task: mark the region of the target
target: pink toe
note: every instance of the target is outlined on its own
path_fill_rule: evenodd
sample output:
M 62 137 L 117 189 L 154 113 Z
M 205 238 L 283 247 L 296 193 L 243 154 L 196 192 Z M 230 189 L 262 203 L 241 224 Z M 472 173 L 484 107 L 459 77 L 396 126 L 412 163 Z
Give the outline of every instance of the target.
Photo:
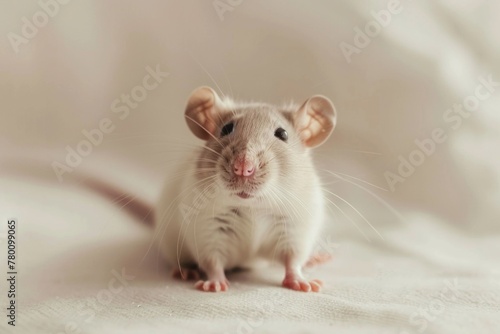
M 323 286 L 323 282 L 321 280 L 315 279 L 310 282 L 313 282 L 320 286 L 321 287 Z
M 199 280 L 194 286 L 196 287 L 194 288 L 201 289 L 204 283 L 204 282 L 203 280 Z
M 195 284 L 195 288 L 196 288 L 201 291 L 210 292 L 217 292 L 224 291 L 228 290 L 228 285 L 226 280 L 226 282 L 222 281 L 206 281 L 200 280 Z
M 313 292 L 319 292 L 321 289 L 321 285 L 314 281 L 312 281 L 311 283 L 310 281 L 311 288 Z
M 300 287 L 300 291 L 301 290 L 305 292 L 310 292 L 311 290 L 311 285 L 307 282 L 303 281 L 305 282 L 301 282 L 299 283 Z

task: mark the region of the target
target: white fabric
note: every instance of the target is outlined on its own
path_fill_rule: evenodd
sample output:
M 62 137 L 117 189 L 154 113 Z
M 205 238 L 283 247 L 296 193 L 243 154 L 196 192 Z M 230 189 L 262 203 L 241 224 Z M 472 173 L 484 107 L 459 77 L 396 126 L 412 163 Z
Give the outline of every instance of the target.
M 371 12 L 389 8 L 386 1 L 240 2 L 220 20 L 212 2 L 112 1 L 68 2 L 16 55 L 7 38 L 1 39 L 0 76 L 2 106 L 0 128 L 0 216 L 3 231 L 6 219 L 16 217 L 19 223 L 19 311 L 16 329 L 7 326 L 3 310 L 0 325 L 1 333 L 73 333 L 76 327 L 82 333 L 312 333 L 496 333 L 500 328 L 500 163 L 498 152 L 500 145 L 500 89 L 492 93 L 456 130 L 442 118 L 449 108 L 475 93 L 480 76 L 500 81 L 498 3 L 494 1 L 401 1 L 403 10 L 348 63 L 339 48 L 341 42 L 353 44 L 355 29 L 374 19 Z M 321 294 L 297 293 L 280 288 L 282 269 L 275 268 L 232 274 L 230 292 L 217 294 L 199 293 L 188 283 L 173 282 L 150 244 L 152 232 L 118 205 L 72 181 L 88 177 L 101 178 L 153 203 L 179 152 L 199 143 L 189 132 L 182 117 L 184 103 L 191 90 L 200 85 L 218 86 L 237 98 L 281 102 L 292 97 L 300 101 L 316 93 L 331 97 L 339 111 L 338 127 L 330 141 L 315 152 L 327 188 L 353 205 L 374 228 L 346 203 L 329 193 L 331 217 L 318 249 L 334 253 L 333 261 L 310 270 L 309 275 L 326 282 Z M 64 161 L 67 145 L 75 148 L 83 138 L 82 130 L 95 128 L 105 116 L 117 126 L 61 184 L 51 168 L 52 161 Z M 392 192 L 384 176 L 385 171 L 397 172 L 400 156 L 408 159 L 417 141 L 429 138 L 435 128 L 443 128 L 449 138 Z M 114 100 L 141 83 L 148 67 L 155 68 L 157 64 L 170 75 L 122 121 L 110 108 Z M 38 3 L 0 4 L 0 34 L 20 33 L 21 18 L 39 11 Z M 123 270 L 135 278 L 121 285 L 114 279 Z M 6 282 L 2 278 L 0 300 L 4 306 Z

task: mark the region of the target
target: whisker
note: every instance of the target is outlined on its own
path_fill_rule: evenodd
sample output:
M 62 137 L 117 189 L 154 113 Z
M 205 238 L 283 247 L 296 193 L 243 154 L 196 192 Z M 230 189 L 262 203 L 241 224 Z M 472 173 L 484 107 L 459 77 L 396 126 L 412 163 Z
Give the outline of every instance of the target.
M 345 213 L 337 204 L 332 201 L 326 196 L 324 196 L 324 197 L 327 201 L 333 205 L 349 220 L 355 227 L 367 240 L 367 241 L 371 242 L 371 240 L 360 228 L 352 219 L 352 218 Z
M 342 173 L 336 171 L 324 170 L 325 171 L 333 175 L 342 180 L 345 180 L 342 178 L 338 177 L 338 175 L 343 175 L 341 176 L 349 177 L 356 180 L 371 186 L 378 189 L 385 191 L 389 191 L 389 190 L 375 185 L 366 181 L 353 176 L 348 174 Z
M 352 208 L 373 230 L 378 234 L 381 239 L 385 241 L 385 240 L 383 237 L 375 227 L 366 219 L 364 215 L 351 204 L 340 196 L 328 190 L 324 189 L 324 191 L 334 196 L 342 201 Z
M 378 152 L 367 151 L 363 150 L 345 149 L 332 149 L 334 150 L 329 151 L 328 155 L 325 154 L 320 151 L 315 153 L 317 154 L 315 155 L 325 155 L 329 157 L 331 157 L 331 153 L 334 152 L 351 152 L 364 154 L 375 155 L 382 155 L 382 153 Z
M 184 189 L 175 197 L 164 211 L 165 212 L 158 212 L 158 223 L 161 224 L 169 213 L 170 210 L 180 197 L 184 195 L 188 192 L 193 190 L 197 185 L 211 178 L 212 177 L 207 177 L 207 178 L 197 181 L 191 185 Z M 159 234 L 164 234 L 170 223 L 171 216 L 173 215 L 173 211 L 167 218 L 168 222 L 163 226 L 158 227 L 158 230 L 154 234 L 151 242 L 143 258 L 140 262 L 142 264 L 146 257 L 149 253 L 155 241 Z M 159 245 L 162 243 L 160 239 Z
M 205 72 L 215 85 L 223 97 L 225 97 L 223 91 L 217 82 L 214 78 L 204 66 L 190 53 L 189 54 L 190 56 L 204 72 Z
M 370 190 L 363 186 L 345 179 L 341 178 L 345 181 L 350 183 L 355 186 L 363 190 L 379 201 L 382 204 L 398 218 L 402 221 L 406 221 L 406 218 L 387 202 L 379 196 Z
M 177 252 L 177 262 L 179 269 L 181 268 L 180 259 L 181 255 L 187 235 L 188 229 L 190 224 L 192 223 L 194 228 L 196 225 L 197 219 L 202 209 L 198 209 L 198 211 L 195 218 L 188 221 L 187 220 L 187 225 L 185 228 L 184 233 L 182 233 L 182 226 L 186 224 L 186 215 L 183 219 L 181 223 L 181 229 L 179 232 L 177 239 L 177 244 L 176 248 Z M 203 195 L 208 191 L 209 187 L 213 185 L 213 182 L 208 182 L 208 184 L 200 191 L 201 195 Z M 179 242 L 182 234 L 183 236 L 181 243 L 179 248 Z M 196 235 L 194 239 L 196 240 Z
M 185 115 L 185 119 L 186 118 L 190 120 L 202 128 L 206 132 L 221 146 L 223 146 L 221 142 L 219 141 L 217 137 L 216 137 L 202 125 L 194 119 L 191 117 L 187 115 Z

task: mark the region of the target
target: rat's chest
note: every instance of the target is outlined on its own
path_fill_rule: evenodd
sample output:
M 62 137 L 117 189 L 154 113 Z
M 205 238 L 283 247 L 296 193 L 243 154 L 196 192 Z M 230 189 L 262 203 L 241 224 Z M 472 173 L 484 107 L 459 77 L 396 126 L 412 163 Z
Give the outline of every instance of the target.
M 224 241 L 221 243 L 230 248 L 232 253 L 239 254 L 239 257 L 251 257 L 256 256 L 262 252 L 262 248 L 267 247 L 278 239 L 283 231 L 283 226 L 287 221 L 286 216 L 267 210 L 252 209 L 235 206 L 224 206 L 214 210 L 206 210 L 203 217 L 205 230 L 214 241 Z

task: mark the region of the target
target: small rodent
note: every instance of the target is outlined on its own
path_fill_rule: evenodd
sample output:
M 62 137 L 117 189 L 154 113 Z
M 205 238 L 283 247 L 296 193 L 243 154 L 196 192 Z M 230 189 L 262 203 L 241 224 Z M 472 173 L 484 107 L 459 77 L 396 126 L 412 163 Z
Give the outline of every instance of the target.
M 229 284 L 224 271 L 249 265 L 259 258 L 284 264 L 285 275 L 282 285 L 287 288 L 300 291 L 320 291 L 322 281 L 305 279 L 301 269 L 311 257 L 313 247 L 325 217 L 325 203 L 320 181 L 310 156 L 310 149 L 319 146 L 329 138 L 336 124 L 336 114 L 333 104 L 328 98 L 318 95 L 311 97 L 301 105 L 289 105 L 283 108 L 263 103 L 236 103 L 226 98 L 221 99 L 214 90 L 208 87 L 200 87 L 193 92 L 187 102 L 185 117 L 189 128 L 196 137 L 205 141 L 205 145 L 195 152 L 192 159 L 183 164 L 176 181 L 163 190 L 155 215 L 155 235 L 164 258 L 174 267 L 174 275 L 183 279 L 196 279 L 195 288 L 204 291 L 227 291 Z

